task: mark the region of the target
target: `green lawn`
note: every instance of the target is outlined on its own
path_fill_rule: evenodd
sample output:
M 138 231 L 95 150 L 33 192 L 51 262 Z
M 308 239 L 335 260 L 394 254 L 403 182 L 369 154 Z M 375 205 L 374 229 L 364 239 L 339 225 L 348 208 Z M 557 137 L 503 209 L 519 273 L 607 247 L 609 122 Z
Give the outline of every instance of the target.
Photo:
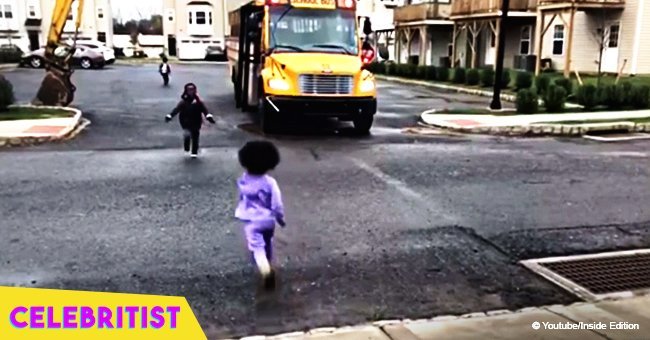
M 60 109 L 22 108 L 11 108 L 6 111 L 0 111 L 0 121 L 31 119 L 63 118 L 75 116 L 72 112 Z

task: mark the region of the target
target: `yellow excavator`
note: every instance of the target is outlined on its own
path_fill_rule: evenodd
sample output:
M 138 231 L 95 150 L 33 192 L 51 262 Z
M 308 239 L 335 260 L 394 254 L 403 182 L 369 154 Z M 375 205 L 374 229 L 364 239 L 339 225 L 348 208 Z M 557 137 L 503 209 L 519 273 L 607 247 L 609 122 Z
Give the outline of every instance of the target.
M 49 32 L 45 49 L 45 60 L 46 75 L 36 96 L 31 104 L 42 106 L 68 106 L 73 100 L 76 89 L 71 81 L 72 69 L 72 58 L 75 52 L 77 35 L 81 24 L 82 12 L 84 0 L 60 0 L 56 0 Z M 73 10 L 72 5 L 76 1 L 78 5 L 75 27 L 75 33 L 72 46 L 66 44 L 62 42 L 62 34 L 69 16 Z

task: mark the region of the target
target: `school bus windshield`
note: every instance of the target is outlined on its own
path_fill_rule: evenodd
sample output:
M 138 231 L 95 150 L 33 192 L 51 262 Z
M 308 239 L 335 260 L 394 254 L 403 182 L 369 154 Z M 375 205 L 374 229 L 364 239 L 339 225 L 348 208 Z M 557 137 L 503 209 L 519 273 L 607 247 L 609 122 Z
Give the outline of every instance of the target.
M 358 54 L 356 23 L 354 11 L 344 10 L 305 9 L 285 6 L 270 8 L 270 48 L 275 52 L 313 52 L 347 54 L 354 55 Z

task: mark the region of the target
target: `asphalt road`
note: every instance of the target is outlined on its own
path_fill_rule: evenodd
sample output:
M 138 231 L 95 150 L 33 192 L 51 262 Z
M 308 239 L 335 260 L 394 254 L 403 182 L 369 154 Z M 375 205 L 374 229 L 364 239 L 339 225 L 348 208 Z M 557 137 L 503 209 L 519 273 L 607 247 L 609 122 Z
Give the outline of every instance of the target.
M 527 271 L 516 262 L 527 258 L 650 247 L 649 141 L 608 145 L 572 139 L 515 139 L 442 135 L 431 137 L 404 135 L 400 129 L 415 125 L 419 112 L 434 107 L 484 107 L 489 99 L 436 93 L 419 88 L 381 83 L 379 114 L 371 137 L 353 137 L 348 125 L 331 122 L 295 123 L 293 132 L 271 137 L 280 147 L 284 159 L 274 174 L 282 187 L 287 207 L 288 227 L 278 231 L 276 243 L 281 285 L 274 296 L 257 296 L 255 276 L 246 252 L 239 223 L 232 218 L 236 196 L 234 181 L 241 171 L 236 160 L 236 150 L 246 139 L 259 138 L 251 116 L 235 111 L 226 67 L 175 65 L 171 89 L 162 88 L 154 65 L 128 67 L 116 66 L 100 71 L 78 71 L 73 78 L 79 89 L 76 103 L 94 123 L 74 141 L 25 149 L 8 149 L 0 152 L 0 284 L 9 285 L 186 296 L 209 337 L 217 338 L 280 332 L 312 327 L 353 324 L 368 320 L 419 317 L 571 302 L 577 299 Z M 163 124 L 163 117 L 175 104 L 184 83 L 193 80 L 219 120 L 217 125 L 204 130 L 202 157 L 192 162 L 182 152 L 177 123 Z M 19 101 L 31 100 L 43 71 L 19 70 L 5 73 L 14 84 Z

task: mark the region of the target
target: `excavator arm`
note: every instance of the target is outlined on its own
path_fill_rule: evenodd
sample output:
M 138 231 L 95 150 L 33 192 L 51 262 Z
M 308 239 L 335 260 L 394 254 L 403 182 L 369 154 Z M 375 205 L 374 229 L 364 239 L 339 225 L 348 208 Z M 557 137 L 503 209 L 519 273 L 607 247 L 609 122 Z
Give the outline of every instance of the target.
M 36 97 L 32 102 L 34 105 L 55 106 L 68 106 L 73 100 L 76 87 L 71 83 L 72 67 L 72 59 L 75 49 L 76 36 L 79 30 L 81 23 L 84 0 L 57 0 L 52 15 L 52 20 L 45 49 L 45 62 L 46 74 Z M 72 46 L 63 43 L 61 40 L 64 29 L 69 16 L 73 9 L 72 5 L 76 1 L 78 6 L 75 27 L 75 38 Z

